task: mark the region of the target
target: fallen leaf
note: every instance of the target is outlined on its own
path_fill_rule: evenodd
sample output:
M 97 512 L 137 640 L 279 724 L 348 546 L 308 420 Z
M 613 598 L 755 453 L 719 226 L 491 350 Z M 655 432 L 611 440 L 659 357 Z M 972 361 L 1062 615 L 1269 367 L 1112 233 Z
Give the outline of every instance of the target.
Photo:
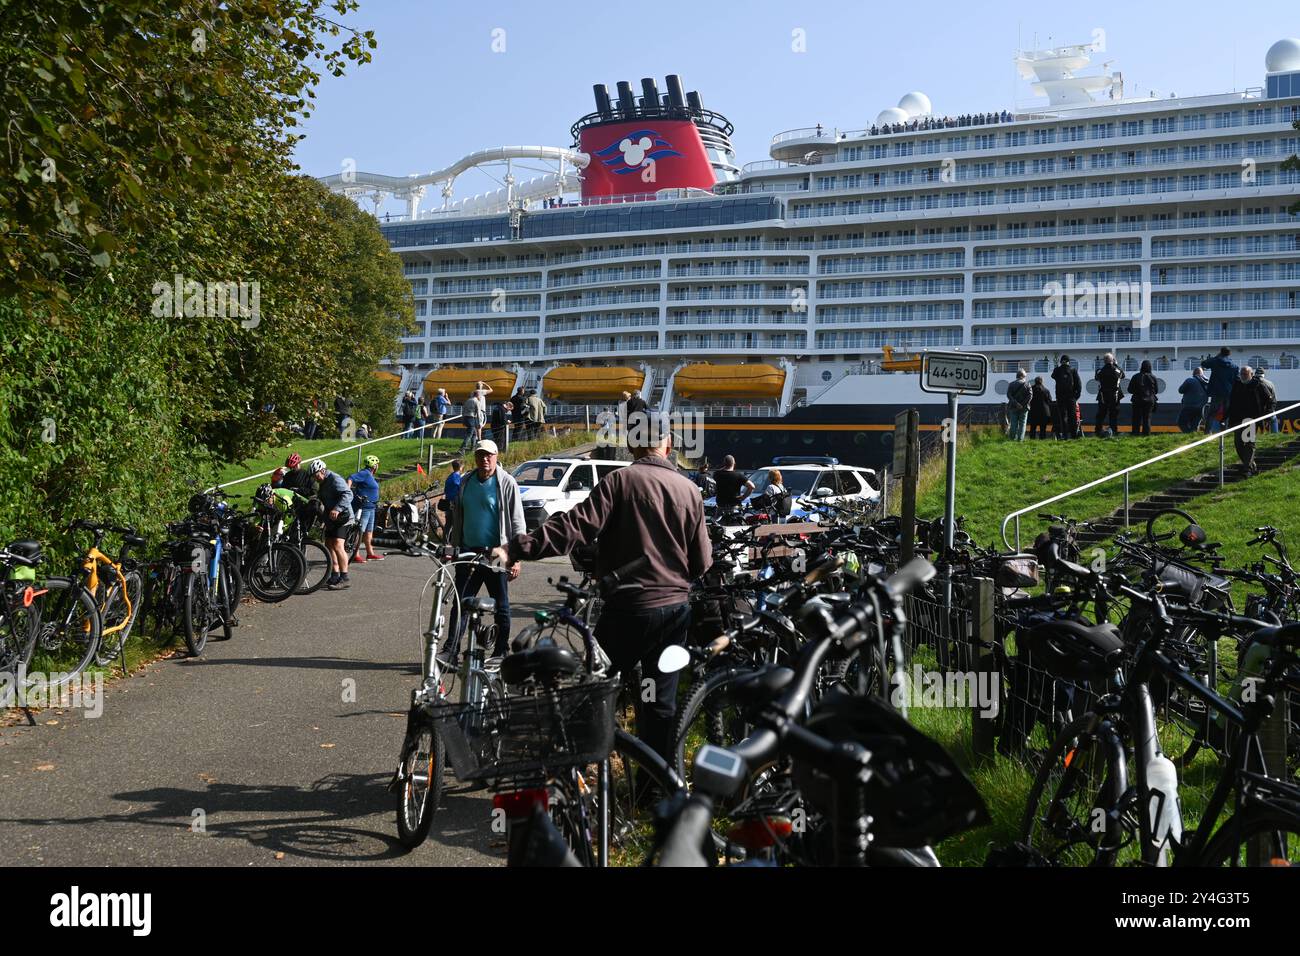
M 35 767 L 35 771 L 51 771 L 55 769 L 55 764 L 43 764 Z
M 336 745 L 333 743 L 322 743 L 320 748 L 327 749 L 334 748 Z
M 217 779 L 209 773 L 198 773 L 198 778 L 209 785 L 217 783 Z
M 61 722 L 56 719 L 52 719 L 45 722 L 47 726 L 53 726 L 57 725 Z
M 285 854 L 283 851 L 275 852 L 274 859 L 281 860 L 285 858 Z

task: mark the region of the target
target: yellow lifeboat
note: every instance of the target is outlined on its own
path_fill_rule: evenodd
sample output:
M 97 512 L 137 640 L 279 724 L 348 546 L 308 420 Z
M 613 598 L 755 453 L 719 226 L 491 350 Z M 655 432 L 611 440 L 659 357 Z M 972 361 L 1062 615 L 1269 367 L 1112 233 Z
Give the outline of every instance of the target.
M 619 399 L 624 391 L 636 393 L 644 386 L 645 373 L 636 369 L 625 367 L 593 367 L 561 366 L 548 371 L 543 379 L 542 392 L 548 398 L 575 400 L 584 399 L 615 401 Z
M 400 374 L 385 370 L 375 370 L 373 373 L 375 379 L 388 385 L 394 392 L 399 388 L 402 378 Z
M 673 389 L 676 395 L 690 399 L 728 398 L 733 399 L 778 399 L 782 395 L 786 373 L 783 369 L 765 364 L 712 365 L 706 362 L 689 364 L 676 373 Z
M 446 389 L 448 397 L 453 403 L 462 402 L 470 395 L 478 381 L 484 381 L 501 400 L 508 399 L 514 387 L 516 376 L 513 372 L 502 369 L 440 368 L 430 372 L 424 380 L 424 395 L 431 398 L 440 387 Z

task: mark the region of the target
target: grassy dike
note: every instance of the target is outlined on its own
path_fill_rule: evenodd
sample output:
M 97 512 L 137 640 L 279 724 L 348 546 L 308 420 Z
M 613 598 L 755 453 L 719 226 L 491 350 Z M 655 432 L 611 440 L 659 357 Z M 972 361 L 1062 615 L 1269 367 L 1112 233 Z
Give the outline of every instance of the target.
M 997 429 L 980 429 L 961 434 L 958 447 L 956 511 L 966 517 L 966 527 L 978 544 L 1000 544 L 999 529 L 1004 514 L 1204 436 L 1161 435 L 1144 438 L 1081 439 L 1067 442 L 1043 441 L 1010 442 Z M 1022 762 L 1001 757 L 978 761 L 970 749 L 970 714 L 966 709 L 911 707 L 909 717 L 916 726 L 943 744 L 970 776 L 987 803 L 992 821 L 988 826 L 949 839 L 935 849 L 945 866 L 981 866 L 990 848 L 1017 840 L 1034 771 Z M 1289 540 L 1300 545 L 1300 460 L 1202 496 L 1183 506 L 1205 527 L 1212 541 L 1220 541 L 1229 566 L 1241 566 L 1258 559 L 1259 549 L 1245 547 L 1254 527 L 1267 524 L 1282 528 Z M 1197 474 L 1218 469 L 1218 444 L 1213 441 L 1192 452 L 1171 458 L 1130 477 L 1131 501 L 1138 501 Z M 1179 778 L 1185 825 L 1193 828 L 1218 778 L 1218 762 L 1204 750 Z M 1122 484 L 1117 480 L 1056 504 L 1047 510 L 1083 519 L 1103 517 L 1122 504 Z M 918 486 L 918 517 L 942 516 L 944 501 L 944 469 L 942 455 L 924 464 Z M 1044 523 L 1022 518 L 1022 543 L 1031 541 Z M 1261 435 L 1261 449 L 1292 441 L 1294 434 Z M 1230 444 L 1227 461 L 1230 468 L 1238 463 Z

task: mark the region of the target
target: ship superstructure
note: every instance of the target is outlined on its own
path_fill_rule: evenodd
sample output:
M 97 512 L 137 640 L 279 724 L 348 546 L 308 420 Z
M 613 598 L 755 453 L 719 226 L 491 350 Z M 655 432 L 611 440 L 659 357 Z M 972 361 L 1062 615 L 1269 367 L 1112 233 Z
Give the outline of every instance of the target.
M 469 380 L 493 370 L 518 385 L 539 386 L 554 408 L 609 400 L 630 385 L 659 407 L 702 409 L 739 457 L 759 457 L 774 448 L 833 447 L 869 459 L 885 452 L 894 410 L 914 404 L 939 412 L 910 375 L 885 369 L 882 350 L 963 349 L 989 354 L 997 381 L 983 402 L 998 404 L 1017 367 L 1045 376 L 1067 352 L 1087 382 L 1108 350 L 1130 371 L 1152 360 L 1171 422 L 1179 384 L 1199 361 L 1228 344 L 1236 360 L 1267 369 L 1281 399 L 1300 399 L 1300 220 L 1288 210 L 1300 195 L 1300 172 L 1285 165 L 1300 149 L 1300 41 L 1282 40 L 1268 51 L 1264 86 L 1210 97 L 1124 96 L 1124 77 L 1108 70 L 1090 74 L 1088 46 L 1021 52 L 1014 61 L 1045 102 L 1030 109 L 939 115 L 924 92 L 909 93 L 864 128 L 809 127 L 776 134 L 767 160 L 737 167 L 728 122 L 670 76 L 662 95 L 653 80 L 642 80 L 640 98 L 623 82 L 613 97 L 597 86 L 595 111 L 574 125 L 569 147 L 501 147 L 482 156 L 505 166 L 506 189 L 458 201 L 451 186 L 473 157 L 424 177 L 327 177 L 335 189 L 404 196 L 409 215 L 382 224 L 412 283 L 419 328 L 396 362 L 405 382 Z M 443 183 L 442 207 L 421 211 L 419 189 Z M 518 182 L 515 163 L 554 163 L 544 176 Z

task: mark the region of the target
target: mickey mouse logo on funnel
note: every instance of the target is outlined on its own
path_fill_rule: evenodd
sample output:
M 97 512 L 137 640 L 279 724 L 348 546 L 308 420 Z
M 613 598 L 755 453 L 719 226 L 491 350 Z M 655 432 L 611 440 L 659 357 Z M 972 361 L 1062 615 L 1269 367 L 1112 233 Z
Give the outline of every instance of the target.
M 683 155 L 655 130 L 644 129 L 635 131 L 595 153 L 605 168 L 618 175 L 624 175 L 636 172 L 644 166 L 647 160 L 657 161 L 663 158 Z

